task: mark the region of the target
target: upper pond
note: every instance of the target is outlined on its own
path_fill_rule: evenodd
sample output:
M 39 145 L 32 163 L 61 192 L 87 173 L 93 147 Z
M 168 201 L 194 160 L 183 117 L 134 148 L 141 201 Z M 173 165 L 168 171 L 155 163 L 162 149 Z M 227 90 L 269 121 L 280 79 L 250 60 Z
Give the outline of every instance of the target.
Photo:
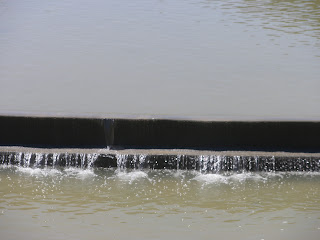
M 46 112 L 51 114 L 153 116 L 204 119 L 278 119 L 319 120 L 320 82 L 320 1 L 294 0 L 280 1 L 250 0 L 196 0 L 174 1 L 155 0 L 87 1 L 78 0 L 52 1 L 33 0 L 29 1 L 0 0 L 0 113 L 23 113 L 42 114 Z

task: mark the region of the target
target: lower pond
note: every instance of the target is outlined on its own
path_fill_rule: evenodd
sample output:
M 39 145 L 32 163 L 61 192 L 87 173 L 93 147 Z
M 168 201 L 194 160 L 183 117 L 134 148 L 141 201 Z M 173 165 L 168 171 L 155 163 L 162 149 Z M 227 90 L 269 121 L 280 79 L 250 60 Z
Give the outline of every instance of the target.
M 239 239 L 319 239 L 320 229 L 320 172 L 256 172 L 205 174 L 189 170 L 140 170 L 92 168 L 86 169 L 66 167 L 62 168 L 56 167 L 33 168 L 5 165 L 0 165 L 0 230 L 2 239 L 153 239 L 220 239 L 224 238 Z

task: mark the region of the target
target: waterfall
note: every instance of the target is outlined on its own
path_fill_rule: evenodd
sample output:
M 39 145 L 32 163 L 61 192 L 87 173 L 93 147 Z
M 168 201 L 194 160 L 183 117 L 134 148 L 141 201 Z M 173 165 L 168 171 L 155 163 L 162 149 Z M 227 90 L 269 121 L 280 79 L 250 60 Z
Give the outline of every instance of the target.
M 56 153 L 42 152 L 44 153 L 25 151 L 27 152 L 0 152 L 0 164 L 6 164 L 15 165 L 23 167 L 75 167 L 83 169 L 97 167 L 116 167 L 119 169 L 141 169 L 145 168 L 154 169 L 196 170 L 202 173 L 218 173 L 227 171 L 239 173 L 245 171 L 265 171 L 269 172 L 280 171 L 320 171 L 320 157 L 302 157 L 276 156 L 272 155 L 268 156 L 250 155 L 229 155 L 209 154 L 205 155 L 167 154 L 124 154 L 111 152 L 107 154 L 89 153 Z

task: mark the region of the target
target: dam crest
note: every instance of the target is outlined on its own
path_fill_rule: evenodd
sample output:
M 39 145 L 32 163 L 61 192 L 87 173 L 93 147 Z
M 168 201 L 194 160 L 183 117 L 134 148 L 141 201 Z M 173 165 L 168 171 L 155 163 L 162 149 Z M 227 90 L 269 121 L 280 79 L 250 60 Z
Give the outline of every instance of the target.
M 85 169 L 95 167 L 129 169 L 162 169 L 195 170 L 205 173 L 256 171 L 319 171 L 320 167 L 320 122 L 266 121 L 198 121 L 159 119 L 126 119 L 92 118 L 31 117 L 11 116 L 0 116 L 0 164 L 8 164 L 29 167 L 75 167 Z

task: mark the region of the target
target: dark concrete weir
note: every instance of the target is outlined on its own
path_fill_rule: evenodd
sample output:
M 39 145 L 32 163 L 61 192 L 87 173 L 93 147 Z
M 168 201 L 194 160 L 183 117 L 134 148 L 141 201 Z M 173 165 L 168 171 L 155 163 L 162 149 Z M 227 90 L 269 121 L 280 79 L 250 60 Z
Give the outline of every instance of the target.
M 210 150 L 267 151 L 308 152 L 320 152 L 320 122 L 268 121 L 195 121 L 152 119 L 119 119 L 97 118 L 81 118 L 0 116 L 0 146 L 16 146 L 56 148 L 103 148 L 110 147 L 114 149 L 134 148 L 139 149 L 193 149 Z
M 106 147 L 108 139 L 106 139 L 105 126 L 105 119 L 92 119 L 70 118 L 21 117 L 0 116 L 0 145 L 5 146 L 21 146 L 44 147 L 55 147 L 59 148 L 74 147 L 90 148 L 91 147 Z
M 270 151 L 309 152 L 320 152 L 320 122 L 244 122 L 228 121 L 224 122 L 218 121 L 206 122 L 159 120 L 132 120 L 134 121 L 120 119 L 114 121 L 114 146 L 121 146 L 139 148 L 149 147 L 154 148 L 183 148 L 200 149 L 223 150 Z

